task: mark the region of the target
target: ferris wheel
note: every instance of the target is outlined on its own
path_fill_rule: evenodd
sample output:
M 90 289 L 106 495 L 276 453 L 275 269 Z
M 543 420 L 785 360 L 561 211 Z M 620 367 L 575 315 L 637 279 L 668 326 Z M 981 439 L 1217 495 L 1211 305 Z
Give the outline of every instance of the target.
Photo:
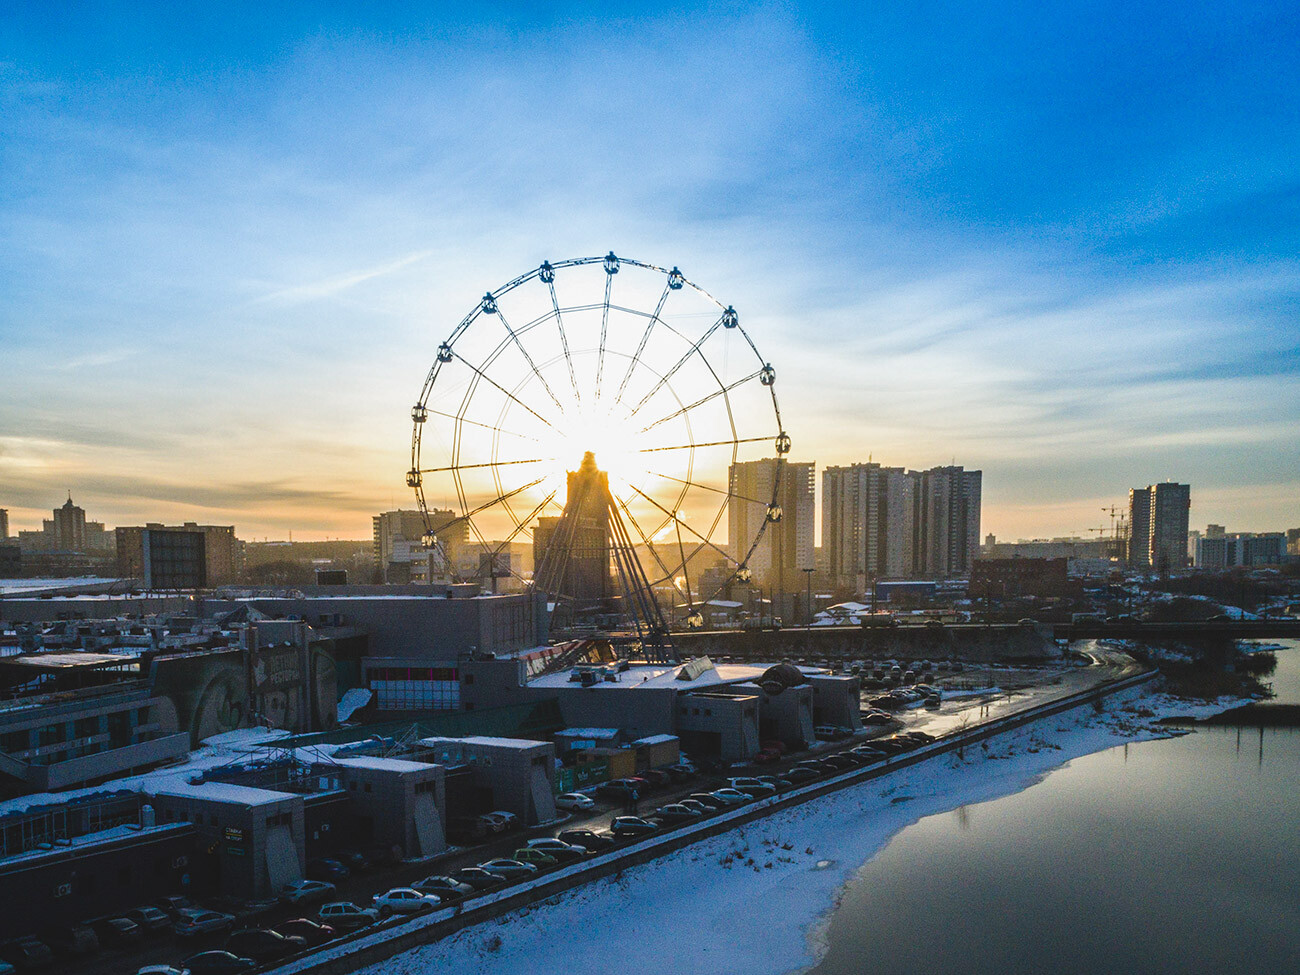
M 453 579 L 509 578 L 516 587 L 537 584 L 558 605 L 583 599 L 576 573 L 556 568 L 556 538 L 565 536 L 569 561 L 596 559 L 598 573 L 621 581 L 614 594 L 631 616 L 658 611 L 672 628 L 703 626 L 708 603 L 732 584 L 752 581 L 751 561 L 766 530 L 782 518 L 779 480 L 792 443 L 781 422 L 774 367 L 759 351 L 735 308 L 715 298 L 679 271 L 610 254 L 544 263 L 484 295 L 441 344 L 414 406 L 409 485 L 415 491 L 433 558 Z M 590 540 L 594 515 L 577 518 L 574 473 L 596 467 L 608 485 L 608 521 L 622 523 L 604 550 Z M 763 460 L 767 476 L 756 480 L 732 475 L 747 462 Z M 531 542 L 534 573 L 524 567 Z

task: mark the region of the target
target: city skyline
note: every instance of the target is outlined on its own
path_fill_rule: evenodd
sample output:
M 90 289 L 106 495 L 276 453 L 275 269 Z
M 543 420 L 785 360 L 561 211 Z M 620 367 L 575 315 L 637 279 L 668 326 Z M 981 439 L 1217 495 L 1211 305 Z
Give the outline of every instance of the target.
M 411 405 L 441 340 L 484 291 L 543 260 L 609 251 L 680 267 L 737 307 L 781 372 L 782 408 L 797 458 L 826 467 L 874 460 L 924 469 L 954 462 L 984 470 L 983 531 L 1022 538 L 1085 533 L 1134 485 L 1173 481 L 1194 485 L 1192 520 L 1256 532 L 1286 528 L 1300 493 L 1300 356 L 1296 336 L 1295 112 L 1299 104 L 1294 17 L 1264 5 L 1213 18 L 1174 8 L 1156 12 L 1163 30 L 1119 13 L 951 10 L 941 33 L 926 18 L 882 11 L 826 11 L 781 4 L 742 10 L 704 6 L 612 21 L 569 10 L 525 17 L 479 6 L 459 16 L 353 9 L 260 16 L 255 23 L 147 10 L 10 11 L 0 22 L 6 193 L 1 197 L 0 330 L 9 380 L 0 394 L 0 505 L 10 509 L 10 533 L 35 528 L 68 490 L 104 523 L 234 523 L 246 537 L 365 537 L 372 514 L 412 503 L 403 481 Z

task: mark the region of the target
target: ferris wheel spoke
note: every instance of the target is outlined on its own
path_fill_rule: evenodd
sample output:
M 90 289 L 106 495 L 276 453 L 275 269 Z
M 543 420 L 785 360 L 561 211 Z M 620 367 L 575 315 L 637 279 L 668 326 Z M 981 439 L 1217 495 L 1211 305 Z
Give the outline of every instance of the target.
M 675 445 L 644 448 L 637 453 L 645 453 L 693 449 L 722 446 L 730 447 L 734 445 L 759 442 L 775 442 L 775 438 L 768 436 L 722 440 L 707 442 L 686 443 Z
M 630 416 L 635 416 L 639 411 L 659 390 L 664 387 L 691 357 L 698 353 L 702 345 L 724 324 L 725 314 L 715 321 L 706 331 L 671 368 L 664 373 L 650 391 L 646 393 L 632 410 Z
M 660 297 L 654 312 L 647 323 L 637 347 L 620 384 L 614 401 L 615 405 L 620 404 L 627 386 L 645 348 L 655 324 L 659 322 L 661 313 L 672 288 L 667 284 Z
M 428 474 L 508 466 L 551 462 L 560 459 L 557 457 L 536 458 L 505 460 L 497 460 L 486 462 L 467 464 L 456 464 L 434 468 L 419 469 L 421 474 Z
M 743 502 L 758 504 L 766 506 L 767 502 L 761 501 L 692 480 L 671 475 L 646 468 L 645 473 L 693 487 L 723 495 L 730 499 Z
M 525 484 L 511 491 L 499 495 L 491 500 L 480 505 L 442 526 L 440 530 L 444 531 L 447 527 L 468 521 L 472 526 L 474 516 L 478 515 L 494 506 L 522 493 L 544 482 L 550 476 L 549 474 Z
M 539 438 L 509 430 L 502 427 L 492 425 L 469 419 L 460 415 L 452 414 L 426 407 L 428 414 L 434 415 L 457 421 L 460 423 L 473 425 L 490 431 L 532 441 L 536 443 L 543 443 Z
M 534 362 L 531 356 L 523 345 L 516 332 L 508 323 L 503 312 L 498 308 L 497 316 L 513 342 L 534 374 L 541 383 L 544 390 L 563 415 L 564 408 L 552 390 L 549 384 Z
M 674 512 L 665 507 L 656 500 L 634 485 L 629 485 L 635 492 L 660 511 L 670 520 L 675 522 L 726 559 L 733 562 L 737 561 L 732 556 L 707 537 L 703 535 L 683 520 Z
M 594 399 L 599 402 L 601 391 L 606 345 L 613 277 L 613 273 L 607 273 L 606 278 L 597 364 L 594 392 Z
M 721 396 L 725 396 L 742 385 L 759 377 L 762 372 L 761 368 L 746 376 L 716 390 L 702 397 L 694 402 L 656 420 L 642 428 L 639 432 L 644 433 L 663 423 L 668 422 Z
M 511 544 L 518 535 L 529 527 L 529 523 L 540 514 L 543 509 L 554 500 L 559 491 L 558 487 L 553 490 L 526 516 L 521 520 L 514 529 L 493 552 L 494 557 Z
M 666 575 L 666 577 L 671 578 L 672 572 L 663 561 L 653 543 L 640 526 L 634 515 L 624 499 L 617 495 L 613 495 L 629 521 L 656 562 Z
M 552 276 L 547 283 L 557 325 L 558 332 L 572 387 L 577 404 L 581 406 L 581 392 L 577 381 L 572 357 L 563 320 L 563 315 L 560 308 Z
M 450 353 L 463 363 L 481 379 L 499 391 L 553 430 L 558 430 L 552 423 L 486 374 L 483 371 L 453 349 L 449 349 Z

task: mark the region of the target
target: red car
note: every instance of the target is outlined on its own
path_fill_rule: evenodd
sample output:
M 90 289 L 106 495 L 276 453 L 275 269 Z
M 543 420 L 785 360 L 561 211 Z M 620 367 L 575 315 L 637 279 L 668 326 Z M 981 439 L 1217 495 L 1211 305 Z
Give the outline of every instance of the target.
M 765 748 L 754 755 L 753 760 L 756 764 L 770 764 L 779 761 L 781 757 L 781 753 L 771 749 Z

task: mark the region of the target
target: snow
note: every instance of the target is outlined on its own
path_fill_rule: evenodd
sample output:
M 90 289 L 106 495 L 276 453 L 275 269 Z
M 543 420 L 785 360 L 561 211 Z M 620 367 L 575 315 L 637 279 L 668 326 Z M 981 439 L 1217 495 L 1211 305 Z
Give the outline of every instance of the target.
M 75 588 L 83 586 L 95 586 L 111 584 L 122 580 L 91 576 L 93 577 L 59 578 L 36 578 L 0 579 L 0 593 L 15 594 L 53 589 Z
M 461 738 L 437 737 L 421 739 L 421 744 L 437 745 L 442 744 L 459 744 L 475 746 L 487 746 L 501 748 L 530 749 L 549 744 L 543 741 L 506 738 L 500 737 L 470 736 Z
M 355 712 L 370 703 L 373 693 L 370 689 L 360 688 L 353 688 L 344 692 L 337 706 L 337 718 L 340 723 L 345 722 L 350 719 Z
M 433 766 L 427 763 L 398 759 L 375 757 L 360 756 L 345 758 L 333 758 L 329 763 L 338 766 L 396 772 L 427 771 Z
M 185 780 L 173 780 L 160 787 L 148 790 L 153 794 L 167 796 L 184 797 L 255 806 L 291 800 L 293 796 L 287 792 L 277 791 L 222 782 L 209 781 L 195 784 Z
M 1159 713 L 1205 717 L 1239 701 L 1225 700 L 1197 705 L 1136 689 L 1107 698 L 1103 713 L 1087 706 L 1044 719 L 965 750 L 962 756 L 952 753 L 775 814 L 659 859 L 545 900 L 497 920 L 475 925 L 435 944 L 413 949 L 363 971 L 368 975 L 413 975 L 446 970 L 465 974 L 532 975 L 540 958 L 554 957 L 557 931 L 565 931 L 563 965 L 567 975 L 608 972 L 615 956 L 618 970 L 650 975 L 712 975 L 717 972 L 778 973 L 806 970 L 823 952 L 823 927 L 845 882 L 901 829 L 923 817 L 1019 792 L 1069 760 L 1122 743 L 1182 733 L 1152 723 Z
M 259 728 L 247 728 L 216 735 L 204 740 L 200 748 L 192 752 L 187 761 L 136 775 L 113 779 L 96 786 L 53 792 L 32 794 L 0 801 L 0 815 L 13 812 L 22 812 L 37 806 L 65 803 L 73 798 L 116 790 L 125 790 L 150 793 L 168 791 L 180 785 L 187 785 L 190 778 L 201 772 L 230 764 L 248 762 L 261 750 L 273 746 L 276 741 L 287 736 L 289 732 Z
M 659 744 L 667 744 L 679 741 L 677 736 L 665 734 L 658 734 L 639 739 L 633 742 L 634 745 L 641 746 L 651 746 Z

